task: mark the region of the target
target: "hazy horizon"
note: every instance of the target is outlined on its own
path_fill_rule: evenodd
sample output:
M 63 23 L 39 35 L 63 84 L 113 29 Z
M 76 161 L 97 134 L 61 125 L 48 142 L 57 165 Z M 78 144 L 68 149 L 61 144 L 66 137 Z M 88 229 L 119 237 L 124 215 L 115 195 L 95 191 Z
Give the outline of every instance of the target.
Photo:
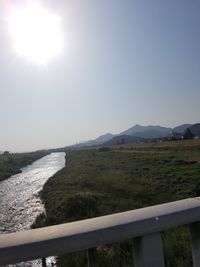
M 30 152 L 40 150 L 45 150 L 52 149 L 61 148 L 77 144 L 86 142 L 90 140 L 93 140 L 103 135 L 108 134 L 118 135 L 119 134 L 125 130 L 127 130 L 132 127 L 136 125 L 145 126 L 159 126 L 163 127 L 172 128 L 172 129 L 178 126 L 185 124 L 195 124 L 200 122 L 185 122 L 187 123 L 183 123 L 176 125 L 170 126 L 170 125 L 168 126 L 160 124 L 150 124 L 142 125 L 138 123 L 135 124 L 127 127 L 125 129 L 121 129 L 121 131 L 117 132 L 106 131 L 91 137 L 87 139 L 81 140 L 71 143 L 68 144 L 64 143 L 60 145 L 56 146 L 57 145 L 53 146 L 41 147 L 35 149 L 23 150 L 15 150 L 1 149 L 0 151 L 4 151 L 8 150 L 10 152 L 19 152 L 17 153 Z
M 98 1 L 94 0 L 54 1 L 50 0 L 40 1 L 43 6 L 60 17 L 63 30 L 64 46 L 63 52 L 45 66 L 37 66 L 14 52 L 12 41 L 8 33 L 4 13 L 5 1 L 0 0 L 0 41 L 1 45 L 0 58 L 0 75 L 1 79 L 0 98 L 1 130 L 0 137 L 0 150 L 19 151 L 28 151 L 66 146 L 85 140 L 93 139 L 105 133 L 119 133 L 136 124 L 145 125 L 159 125 L 167 127 L 173 127 L 186 123 L 198 123 L 200 111 L 199 101 L 200 97 L 200 2 L 196 0 L 192 1 L 180 0 L 170 1 L 156 0 L 127 0 L 125 4 L 122 0 Z M 11 4 L 18 1 L 10 0 Z

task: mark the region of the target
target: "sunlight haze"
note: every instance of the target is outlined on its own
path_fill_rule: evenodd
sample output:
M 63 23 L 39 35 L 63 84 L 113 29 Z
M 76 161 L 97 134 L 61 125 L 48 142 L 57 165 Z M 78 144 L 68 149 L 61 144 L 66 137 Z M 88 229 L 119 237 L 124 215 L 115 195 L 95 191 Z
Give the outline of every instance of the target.
M 27 4 L 19 5 L 17 4 L 12 6 L 8 12 L 8 25 L 12 40 L 14 49 L 19 56 L 22 56 L 29 61 L 31 61 L 39 65 L 45 65 L 53 58 L 60 54 L 62 50 L 63 43 L 62 36 L 62 32 L 59 17 L 51 13 L 46 9 L 37 1 L 29 0 Z

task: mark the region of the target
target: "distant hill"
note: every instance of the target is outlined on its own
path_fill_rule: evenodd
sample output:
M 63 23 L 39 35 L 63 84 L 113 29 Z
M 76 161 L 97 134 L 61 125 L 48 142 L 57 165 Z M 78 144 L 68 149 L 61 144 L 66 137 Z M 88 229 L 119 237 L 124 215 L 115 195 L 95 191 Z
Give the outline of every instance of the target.
M 191 124 L 183 124 L 173 128 L 165 127 L 157 125 L 156 126 L 152 125 L 146 126 L 139 125 L 137 124 L 124 131 L 117 135 L 118 134 L 115 135 L 111 133 L 107 133 L 96 138 L 97 139 L 90 140 L 83 142 L 71 146 L 69 147 L 75 148 L 90 147 L 94 146 L 107 145 L 113 145 L 125 143 L 135 143 L 144 141 L 144 139 L 149 139 L 160 138 L 169 137 L 175 134 L 182 134 L 189 128 L 193 134 L 194 135 L 200 136 L 200 123 L 198 123 L 193 125 Z
M 133 134 L 132 135 L 132 136 L 144 138 L 150 139 L 153 138 L 161 138 L 165 137 L 169 135 L 170 131 L 159 131 L 151 129 L 147 130 L 146 130 L 142 132 L 137 132 Z
M 173 129 L 169 128 L 160 126 L 151 126 L 153 125 L 147 126 L 136 125 L 120 133 L 120 135 L 131 135 L 138 136 L 145 135 L 146 137 L 147 138 L 153 138 L 150 136 L 154 136 L 154 135 L 159 137 L 159 135 L 163 137 L 163 136 L 167 136 L 171 131 Z M 145 132 L 147 133 L 145 134 L 141 134 Z M 148 131 L 149 133 L 149 137 L 148 136 Z
M 124 144 L 135 143 L 143 142 L 144 140 L 144 139 L 140 137 L 136 137 L 127 135 L 117 135 L 119 136 L 115 136 L 110 140 L 108 141 L 103 144 L 105 146 L 120 145 Z
M 141 132 L 148 129 L 146 127 L 148 126 L 142 126 L 137 124 L 120 133 L 120 135 L 132 135 L 137 132 Z
M 200 123 L 196 123 L 198 124 L 195 124 L 191 126 L 188 128 L 194 136 L 200 136 Z
M 92 141 L 97 144 L 101 144 L 106 142 L 110 140 L 114 137 L 114 135 L 110 133 L 105 133 L 107 134 L 102 135 Z
M 89 141 L 83 143 L 82 145 L 87 146 L 95 146 L 100 145 L 106 142 L 114 137 L 114 135 L 110 133 L 108 133 L 103 135 L 102 135 L 97 138 L 93 140 L 89 140 Z
M 93 140 L 84 141 L 80 143 L 70 146 L 71 147 L 76 148 L 89 147 L 94 146 L 98 146 L 110 140 L 114 137 L 114 135 L 110 133 L 109 133 L 102 135 L 97 138 Z
M 183 124 L 179 126 L 178 126 L 174 128 L 173 127 L 173 132 L 178 133 L 184 133 L 188 127 L 189 129 L 189 127 L 193 125 L 191 124 Z

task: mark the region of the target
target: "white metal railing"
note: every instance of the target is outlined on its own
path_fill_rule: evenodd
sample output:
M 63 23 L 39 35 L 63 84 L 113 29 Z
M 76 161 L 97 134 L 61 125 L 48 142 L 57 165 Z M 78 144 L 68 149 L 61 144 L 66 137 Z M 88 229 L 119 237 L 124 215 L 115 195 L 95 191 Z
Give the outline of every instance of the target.
M 136 267 L 165 267 L 164 260 L 161 235 L 160 234 L 161 231 L 182 225 L 189 225 L 191 232 L 191 239 L 194 267 L 200 266 L 200 198 L 192 198 L 173 202 L 144 208 L 115 214 L 69 223 L 14 233 L 0 235 L 0 265 L 2 265 L 43 258 L 43 266 L 45 266 L 45 262 L 44 258 L 54 255 L 58 255 L 69 252 L 73 252 L 88 249 L 88 266 L 94 266 L 94 260 L 95 248 L 99 246 L 113 243 L 129 239 L 133 239 L 134 262 Z

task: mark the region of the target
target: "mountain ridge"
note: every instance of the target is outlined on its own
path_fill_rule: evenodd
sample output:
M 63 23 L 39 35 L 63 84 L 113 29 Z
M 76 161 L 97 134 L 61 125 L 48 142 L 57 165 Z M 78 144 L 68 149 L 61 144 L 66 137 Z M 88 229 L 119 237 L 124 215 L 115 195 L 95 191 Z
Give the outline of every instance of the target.
M 153 126 L 155 125 L 152 125 L 144 126 L 137 124 L 124 131 L 119 134 L 121 135 L 125 134 L 126 135 L 132 135 L 137 132 L 143 132 L 147 130 L 153 130 L 167 133 L 171 131 L 173 129 L 171 128 L 165 127 L 157 125 Z
M 174 128 L 166 127 L 158 125 L 149 125 L 145 126 L 137 124 L 123 131 L 118 134 L 114 134 L 110 133 L 103 134 L 94 139 L 70 146 L 71 147 L 75 147 L 79 148 L 84 147 L 89 147 L 102 145 L 106 145 L 120 143 L 126 143 L 144 141 L 144 139 L 148 139 L 161 138 L 169 137 L 175 133 L 178 134 L 184 134 L 184 132 L 188 129 L 190 129 L 192 133 L 200 136 L 200 123 L 191 124 L 187 123 L 186 124 L 182 124 L 175 127 Z

